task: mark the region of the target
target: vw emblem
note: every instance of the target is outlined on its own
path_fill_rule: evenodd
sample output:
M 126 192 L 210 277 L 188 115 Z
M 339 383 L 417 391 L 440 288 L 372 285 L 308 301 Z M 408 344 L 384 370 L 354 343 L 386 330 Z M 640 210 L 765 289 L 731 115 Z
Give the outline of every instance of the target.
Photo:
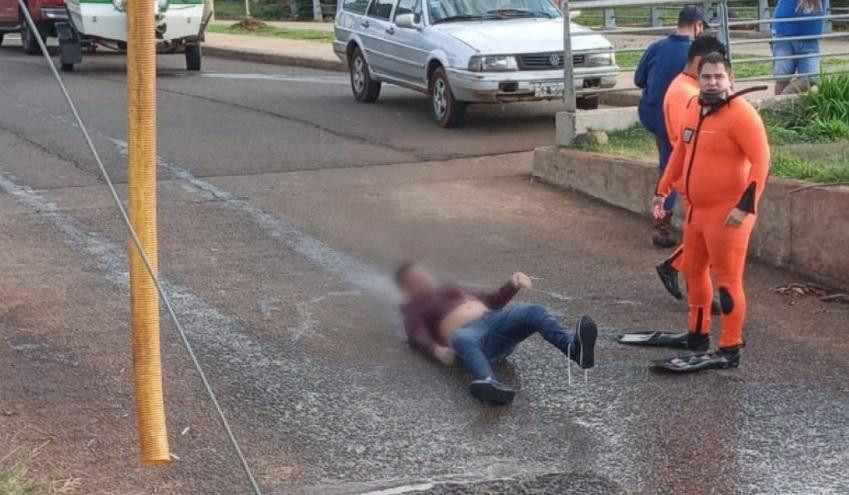
M 561 55 L 559 54 L 553 54 L 549 56 L 549 64 L 554 67 L 558 67 L 561 63 Z

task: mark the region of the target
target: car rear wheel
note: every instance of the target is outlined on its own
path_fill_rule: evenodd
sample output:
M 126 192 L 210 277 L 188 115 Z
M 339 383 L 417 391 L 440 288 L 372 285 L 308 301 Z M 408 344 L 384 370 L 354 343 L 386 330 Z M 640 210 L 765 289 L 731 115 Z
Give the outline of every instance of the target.
M 19 17 L 21 21 L 21 28 L 20 32 L 22 47 L 25 53 L 31 55 L 36 55 L 40 53 L 40 48 L 36 36 L 40 36 L 43 40 L 44 38 L 41 32 L 41 29 L 36 22 L 37 32 L 32 32 L 24 14 L 20 12 Z
M 362 52 L 359 48 L 355 48 L 351 56 L 350 69 L 350 77 L 351 85 L 354 96 L 357 101 L 365 103 L 370 103 L 374 102 L 378 99 L 381 89 L 381 82 L 372 80 L 368 65 Z
M 464 116 L 467 104 L 455 99 L 444 69 L 440 67 L 433 71 L 430 83 L 430 89 L 432 104 L 432 112 L 438 126 L 445 128 L 450 128 L 456 126 Z
M 0 33 L 0 44 L 1 46 L 3 41 L 4 35 L 6 33 L 1 32 Z
M 186 43 L 185 49 L 186 67 L 188 71 L 200 71 L 202 62 L 202 52 L 200 43 Z

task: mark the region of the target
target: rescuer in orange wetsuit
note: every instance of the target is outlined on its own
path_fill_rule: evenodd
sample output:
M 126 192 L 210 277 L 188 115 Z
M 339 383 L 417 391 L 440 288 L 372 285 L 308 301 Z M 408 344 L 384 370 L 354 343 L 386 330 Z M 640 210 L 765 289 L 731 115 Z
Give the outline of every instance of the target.
M 656 362 L 657 366 L 673 371 L 736 368 L 739 364 L 739 350 L 744 344 L 742 332 L 746 311 L 743 277 L 749 240 L 756 218 L 756 207 L 765 187 L 769 168 L 770 153 L 765 128 L 757 111 L 742 98 L 728 97 L 732 82 L 731 65 L 722 54 L 713 53 L 703 57 L 699 67 L 700 95 L 689 102 L 681 123 L 679 137 L 668 166 L 658 185 L 651 209 L 655 217 L 664 215 L 663 202 L 675 183 L 680 183 L 686 207 L 684 238 L 683 270 L 688 284 L 689 330 L 679 341 L 670 341 L 669 346 L 680 347 L 683 340 L 688 348 L 706 347 L 711 329 L 710 309 L 713 291 L 710 274 L 712 268 L 719 288 L 722 327 L 718 350 L 710 353 L 672 358 Z
M 674 358 L 655 362 L 657 366 L 674 371 L 694 371 L 713 368 L 736 368 L 739 364 L 739 348 L 743 346 L 742 331 L 746 309 L 743 275 L 749 240 L 755 221 L 755 208 L 763 191 L 769 167 L 769 149 L 764 126 L 755 109 L 737 95 L 727 96 L 732 84 L 730 64 L 721 53 L 710 53 L 699 64 L 699 95 L 688 102 L 679 127 L 678 135 L 669 164 L 658 185 L 651 209 L 655 217 L 667 214 L 663 209 L 663 200 L 675 184 L 680 187 L 686 210 L 683 257 L 683 270 L 687 281 L 690 312 L 689 332 L 676 334 L 655 332 L 619 335 L 618 341 L 623 344 L 671 347 L 702 351 L 709 347 L 711 305 L 713 290 L 709 273 L 712 267 L 719 287 L 722 329 L 718 352 Z
M 687 62 L 684 71 L 675 78 L 670 85 L 665 95 L 663 103 L 663 112 L 667 135 L 674 148 L 678 140 L 682 120 L 691 99 L 699 94 L 698 68 L 702 58 L 713 52 L 725 55 L 726 51 L 724 44 L 712 36 L 703 35 L 696 38 L 689 48 Z M 683 253 L 683 243 L 665 260 L 656 266 L 657 272 L 666 290 L 677 299 L 683 299 L 683 295 L 680 289 L 678 281 L 678 274 L 682 269 Z M 718 307 L 712 307 L 712 314 L 718 314 Z

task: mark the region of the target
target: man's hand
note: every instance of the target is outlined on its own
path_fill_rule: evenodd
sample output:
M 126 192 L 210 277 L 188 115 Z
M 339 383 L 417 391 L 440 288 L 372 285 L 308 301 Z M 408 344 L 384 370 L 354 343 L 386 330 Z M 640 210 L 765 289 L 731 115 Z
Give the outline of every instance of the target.
M 445 366 L 449 366 L 453 365 L 456 359 L 456 355 L 454 351 L 450 348 L 442 346 L 436 346 L 434 349 L 434 354 L 437 360 Z
M 725 226 L 731 228 L 739 228 L 743 223 L 749 214 L 746 212 L 738 208 L 734 208 L 729 214 L 725 222 Z
M 663 218 L 666 214 L 666 210 L 664 208 L 665 197 L 657 195 L 653 197 L 650 208 L 651 208 L 651 213 L 655 219 L 659 220 Z
M 532 287 L 532 282 L 530 278 L 525 274 L 521 272 L 516 272 L 511 276 L 510 280 L 512 284 L 516 287 L 520 289 L 528 289 Z

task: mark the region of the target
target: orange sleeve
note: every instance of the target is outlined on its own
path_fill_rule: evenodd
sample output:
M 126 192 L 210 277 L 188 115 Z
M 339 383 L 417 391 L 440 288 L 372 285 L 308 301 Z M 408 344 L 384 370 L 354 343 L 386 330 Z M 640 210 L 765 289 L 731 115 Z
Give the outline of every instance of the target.
M 736 130 L 733 134 L 735 140 L 743 151 L 751 166 L 747 181 L 748 185 L 736 207 L 751 214 L 756 214 L 756 206 L 759 202 L 765 187 L 770 165 L 770 150 L 765 127 L 758 112 L 749 103 L 744 103 L 745 110 L 735 124 Z
M 687 146 L 679 140 L 679 142 L 673 144 L 673 151 L 668 161 L 667 166 L 658 183 L 655 192 L 656 195 L 665 197 L 669 195 L 675 183 L 681 179 L 683 172 Z

